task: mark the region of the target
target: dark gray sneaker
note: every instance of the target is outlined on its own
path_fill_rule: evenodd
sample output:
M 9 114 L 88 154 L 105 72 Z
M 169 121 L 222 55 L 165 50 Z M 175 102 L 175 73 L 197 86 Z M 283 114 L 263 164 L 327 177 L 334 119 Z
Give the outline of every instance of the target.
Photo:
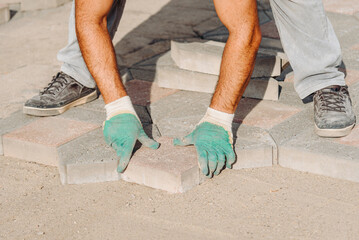
M 320 90 L 316 92 L 313 98 L 314 102 L 314 110 L 315 130 L 318 135 L 324 137 L 342 137 L 348 135 L 351 131 L 355 124 L 356 118 L 352 109 L 352 105 L 347 86 L 331 86 Z
M 73 78 L 65 73 L 59 72 L 45 88 L 36 96 L 26 101 L 23 107 L 23 113 L 36 116 L 49 116 L 61 114 L 70 108 L 79 105 L 89 102 L 98 98 L 98 94 L 96 88 L 88 88 L 84 86 L 78 82 Z

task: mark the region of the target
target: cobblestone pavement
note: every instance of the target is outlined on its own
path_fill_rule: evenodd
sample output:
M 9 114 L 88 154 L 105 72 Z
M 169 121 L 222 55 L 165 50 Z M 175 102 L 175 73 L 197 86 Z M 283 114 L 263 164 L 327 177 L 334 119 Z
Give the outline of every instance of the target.
M 217 17 L 211 0 L 159 0 L 151 2 L 140 0 L 127 1 L 123 18 L 113 41 L 122 78 L 146 131 L 162 143 L 162 149 L 155 151 L 141 148 L 136 152 L 126 173 L 121 176 L 116 173 L 116 157 L 113 150 L 105 145 L 100 128 L 105 116 L 103 98 L 69 110 L 61 116 L 47 118 L 28 117 L 21 112 L 22 104 L 45 86 L 60 67 L 55 55 L 67 42 L 67 19 L 71 6 L 70 2 L 55 8 L 51 5 L 28 5 L 10 0 L 0 0 L 0 4 L 10 3 L 12 19 L 0 25 L 0 81 L 3 86 L 0 90 L 0 156 L 0 187 L 0 239 L 111 239 L 122 234 L 127 239 L 147 237 L 151 239 L 184 238 L 212 239 L 244 238 L 255 239 L 357 239 L 359 215 L 359 126 L 349 136 L 339 139 L 323 139 L 314 135 L 313 116 L 313 103 L 303 103 L 294 91 L 292 71 L 283 52 L 270 8 L 266 0 L 258 0 L 258 8 L 263 38 L 259 54 L 264 63 L 280 60 L 279 73 L 275 74 L 272 68 L 264 83 L 260 78 L 266 64 L 258 64 L 251 86 L 255 91 L 264 88 L 265 94 L 253 96 L 249 90 L 240 103 L 234 119 L 235 147 L 238 158 L 233 170 L 227 170 L 213 180 L 203 179 L 197 170 L 195 148 L 173 148 L 169 143 L 172 137 L 186 135 L 204 115 L 211 97 L 211 89 L 204 91 L 201 85 L 163 88 L 163 84 L 173 84 L 176 76 L 216 79 L 212 72 L 199 73 L 178 68 L 180 52 L 171 52 L 171 41 L 183 43 L 202 43 L 208 41 L 225 42 L 229 34 Z M 340 70 L 345 72 L 355 111 L 359 113 L 359 5 L 355 0 L 337 1 L 325 0 L 325 8 L 341 43 L 344 63 Z M 158 189 L 174 192 L 189 192 L 172 195 Z M 119 179 L 148 186 L 152 188 L 124 182 Z M 205 92 L 187 91 L 192 87 Z M 272 98 L 276 93 L 279 89 L 279 99 Z M 206 47 L 219 48 L 220 43 Z M 87 184 L 62 186 L 60 182 L 64 184 Z M 68 1 L 56 1 L 61 4 Z

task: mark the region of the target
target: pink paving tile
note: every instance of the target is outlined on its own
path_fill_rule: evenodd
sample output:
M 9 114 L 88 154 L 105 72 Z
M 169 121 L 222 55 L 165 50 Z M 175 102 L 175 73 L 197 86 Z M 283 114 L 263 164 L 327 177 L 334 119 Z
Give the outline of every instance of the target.
M 172 143 L 172 139 L 167 137 L 162 137 L 156 140 L 161 144 L 159 149 L 155 150 L 143 147 L 136 152 L 131 159 L 129 165 L 125 171 L 121 176 L 123 180 L 140 184 L 174 193 L 184 192 L 199 184 L 199 169 L 197 161 L 197 155 L 194 146 L 182 147 L 174 147 Z
M 354 45 L 349 49 L 355 50 L 359 50 L 359 43 Z
M 359 7 L 358 0 L 323 0 L 324 7 L 326 11 L 339 13 L 344 14 L 352 15 L 356 12 L 359 11 Z
M 9 133 L 3 136 L 4 155 L 49 165 L 57 165 L 57 147 L 58 147 L 90 131 L 100 127 L 99 125 L 57 117 L 49 117 L 45 118 L 41 118 L 23 127 Z
M 157 101 L 165 97 L 175 93 L 179 91 L 179 90 L 174 89 L 162 88 L 157 85 L 157 83 L 148 82 L 148 81 L 137 80 L 133 80 L 126 83 L 126 88 L 128 93 L 131 98 L 133 104 L 145 106 Z
M 264 37 L 272 38 L 276 39 L 280 39 L 280 37 L 274 20 L 271 21 L 266 23 L 260 26 L 262 35 Z
M 291 72 L 287 74 L 284 80 L 284 82 L 288 82 L 293 83 L 294 81 L 294 74 L 295 73 Z
M 346 76 L 345 80 L 347 85 L 349 86 L 354 84 L 358 82 L 359 80 L 359 71 L 350 69 L 346 69 Z
M 350 134 L 345 137 L 341 138 L 335 139 L 335 141 L 341 144 L 350 145 L 350 146 L 359 147 L 359 125 L 355 127 Z
M 265 129 L 269 129 L 282 122 L 289 118 L 295 114 L 301 111 L 302 109 L 297 108 L 286 105 L 282 103 L 271 101 L 264 101 L 253 99 L 247 98 L 243 98 L 240 102 L 235 114 L 234 121 L 238 123 L 242 123 L 246 125 L 254 126 L 259 127 Z

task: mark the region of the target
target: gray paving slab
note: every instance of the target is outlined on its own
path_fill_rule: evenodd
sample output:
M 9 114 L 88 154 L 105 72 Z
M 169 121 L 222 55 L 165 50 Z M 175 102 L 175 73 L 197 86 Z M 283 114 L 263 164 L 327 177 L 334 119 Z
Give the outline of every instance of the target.
M 21 0 L 21 11 L 31 11 L 45 9 L 51 8 L 55 8 L 64 4 L 68 2 L 70 2 L 70 0 L 45 0 L 47 1 L 39 0 Z
M 58 167 L 62 184 L 77 184 L 112 181 L 116 181 L 120 179 L 120 176 L 117 172 L 118 157 L 113 149 L 105 143 L 101 127 L 98 128 L 57 148 L 59 162 Z M 151 137 L 158 139 L 160 135 L 156 126 L 152 125 L 146 125 L 144 128 L 145 132 Z M 136 150 L 140 147 L 136 145 Z
M 3 119 L 0 119 L 0 155 L 4 155 L 3 148 L 2 136 L 14 130 L 22 127 L 38 119 L 39 118 L 31 116 L 24 114 L 23 114 L 22 110 L 20 110 Z
M 79 106 L 70 109 L 61 115 L 62 117 L 72 119 L 78 120 L 86 122 L 94 123 L 102 125 L 102 124 L 106 119 L 106 112 L 104 107 L 105 105 L 101 96 L 100 98 L 89 103 Z M 146 107 L 137 105 L 134 105 L 135 110 L 140 119 L 143 124 L 151 124 L 152 122 L 151 118 Z
M 157 150 L 142 148 L 135 152 L 127 168 L 123 174 L 121 174 L 121 179 L 150 187 L 167 191 L 171 193 L 182 193 L 191 189 L 199 184 L 199 167 L 198 167 L 196 150 L 193 146 L 185 147 L 174 147 L 171 138 L 163 137 L 158 139 L 161 145 Z
M 253 168 L 262 167 L 267 167 L 277 163 L 277 148 L 276 144 L 269 133 L 266 131 L 257 127 L 247 126 L 243 124 L 240 125 L 235 123 L 233 124 L 234 132 L 234 147 L 237 157 L 235 164 L 233 165 L 233 169 Z
M 224 26 L 217 16 L 215 16 L 193 27 L 193 30 L 197 35 L 202 36 L 206 33 L 212 31 L 216 29 Z
M 222 56 L 224 49 L 224 44 L 216 44 L 212 42 L 206 43 L 192 42 L 194 43 L 183 43 L 172 41 L 171 44 L 171 56 L 176 65 L 182 69 L 198 72 L 219 75 Z M 256 59 L 255 66 L 252 76 L 254 78 L 258 77 L 262 77 L 279 76 L 281 72 L 281 60 L 279 56 L 258 54 Z M 206 61 L 202 60 L 206 59 Z
M 164 55 L 158 60 L 155 80 L 160 87 L 193 91 L 209 93 L 213 93 L 217 84 L 218 76 L 213 74 L 209 74 L 185 70 L 179 68 L 173 61 L 169 53 Z M 247 97 L 271 100 L 278 100 L 278 93 L 279 89 L 277 81 L 271 78 L 252 78 L 243 96 Z M 265 69 L 257 68 L 257 75 L 266 75 L 267 69 L 268 71 L 270 65 Z M 258 61 L 261 66 L 269 59 L 259 59 Z M 275 59 L 270 59 L 275 62 Z
M 335 139 L 322 138 L 316 135 L 312 129 L 308 129 L 298 133 L 288 141 L 280 145 L 279 146 L 279 164 L 284 167 L 291 168 L 296 170 L 308 172 L 352 181 L 359 182 L 359 148 L 356 146 L 352 146 L 345 144 L 341 144 Z
M 359 37 L 359 20 L 354 17 L 355 16 L 335 13 L 328 13 L 328 16 L 334 28 L 336 34 L 339 40 L 342 50 L 343 60 L 347 68 L 359 69 L 359 63 L 358 56 L 359 50 L 353 49 L 353 46 L 359 44 L 358 35 Z
M 114 181 L 119 180 L 120 178 L 117 172 L 117 164 L 118 160 L 115 151 L 104 142 L 102 129 L 97 129 L 58 148 L 59 162 L 58 167 L 62 184 L 78 184 L 95 182 Z
M 213 95 L 206 93 L 200 93 L 188 91 L 180 91 L 162 99 L 148 106 L 148 109 L 153 121 L 153 123 L 157 125 L 162 135 L 174 137 L 179 135 L 184 134 L 202 118 L 206 111 L 210 103 L 211 97 Z
M 0 2 L 0 24 L 2 24 L 8 22 L 10 19 L 10 10 L 8 5 L 2 4 Z

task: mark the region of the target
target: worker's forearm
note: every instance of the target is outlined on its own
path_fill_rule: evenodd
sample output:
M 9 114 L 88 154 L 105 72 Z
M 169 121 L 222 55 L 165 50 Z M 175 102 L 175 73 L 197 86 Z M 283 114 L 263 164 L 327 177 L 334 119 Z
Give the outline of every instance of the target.
M 94 78 L 98 87 L 102 94 L 106 104 L 127 95 L 118 71 L 115 53 L 110 36 L 107 29 L 106 15 L 99 17 L 95 15 L 84 11 L 90 11 L 89 7 L 81 6 L 77 2 L 76 9 L 76 31 L 79 44 L 83 57 L 90 72 Z
M 210 107 L 217 110 L 228 113 L 234 113 L 235 110 L 249 82 L 254 66 L 255 59 L 261 39 L 257 13 L 256 0 L 245 0 L 241 1 L 231 0 L 226 1 L 220 0 L 214 0 L 218 16 L 228 29 L 230 34 L 223 54 L 219 79 Z

